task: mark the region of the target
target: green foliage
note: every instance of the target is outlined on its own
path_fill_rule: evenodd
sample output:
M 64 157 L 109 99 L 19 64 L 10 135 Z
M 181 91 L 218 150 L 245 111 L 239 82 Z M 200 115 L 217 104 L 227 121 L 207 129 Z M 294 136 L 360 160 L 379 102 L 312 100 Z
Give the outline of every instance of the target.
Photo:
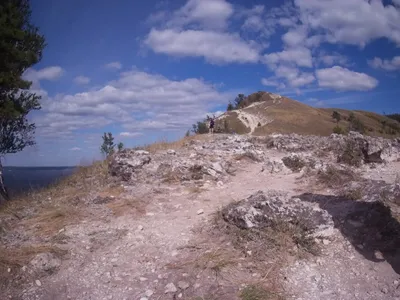
M 342 134 L 342 135 L 346 133 L 344 129 L 341 127 L 337 125 L 337 127 L 336 125 L 333 129 L 333 133 L 338 134 Z
M 39 102 L 40 96 L 28 91 L 32 83 L 25 80 L 21 77 L 27 69 L 41 60 L 45 42 L 44 37 L 38 33 L 38 29 L 30 23 L 30 19 L 31 13 L 28 0 L 4 0 L 0 2 L 0 156 L 10 153 L 15 153 L 21 151 L 26 147 L 34 144 L 34 137 L 35 125 L 29 122 L 27 116 L 30 111 L 41 109 Z
M 387 117 L 394 120 L 398 122 L 400 122 L 400 114 L 398 113 L 394 113 L 396 114 L 390 114 L 385 116 Z
M 333 111 L 332 116 L 333 119 L 338 123 L 340 122 L 341 118 L 341 116 L 339 112 L 335 111 Z
M 246 98 L 244 94 L 240 94 L 235 98 L 234 103 L 234 107 L 235 109 L 239 109 L 243 107 L 244 103 L 244 102 Z
M 234 110 L 234 107 L 232 103 L 229 103 L 227 107 L 227 111 L 231 111 Z
M 204 134 L 209 132 L 208 125 L 207 127 L 207 122 L 205 121 L 202 122 L 198 121 L 197 124 L 193 124 L 193 127 L 192 131 L 196 134 Z
M 117 146 L 117 148 L 119 152 L 123 150 L 124 146 L 125 145 L 121 142 L 119 142 Z M 103 139 L 104 141 L 104 138 Z
M 190 130 L 187 130 L 186 134 L 185 132 L 185 137 L 189 137 L 190 135 Z
M 100 148 L 101 153 L 106 156 L 112 155 L 114 152 L 115 145 L 114 142 L 114 138 L 112 135 L 112 133 L 108 132 L 110 133 L 104 133 L 103 137 L 102 135 L 103 143 Z
M 355 166 L 357 167 L 361 166 L 363 159 L 363 155 L 359 145 L 356 141 L 352 140 L 348 140 L 342 152 L 338 157 L 338 163 L 344 163 L 351 166 Z
M 364 124 L 361 120 L 356 117 L 355 117 L 354 113 L 350 113 L 348 120 L 349 122 L 349 131 L 354 131 L 364 134 L 366 130 L 366 128 Z

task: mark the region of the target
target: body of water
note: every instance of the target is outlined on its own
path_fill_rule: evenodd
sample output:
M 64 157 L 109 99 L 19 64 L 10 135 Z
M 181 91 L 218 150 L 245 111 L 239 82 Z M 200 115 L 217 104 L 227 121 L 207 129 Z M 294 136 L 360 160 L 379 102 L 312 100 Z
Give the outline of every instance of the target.
M 73 167 L 4 167 L 3 170 L 4 180 L 8 190 L 11 195 L 13 195 L 35 189 L 48 186 L 48 185 L 56 182 L 60 179 L 73 173 L 74 169 Z

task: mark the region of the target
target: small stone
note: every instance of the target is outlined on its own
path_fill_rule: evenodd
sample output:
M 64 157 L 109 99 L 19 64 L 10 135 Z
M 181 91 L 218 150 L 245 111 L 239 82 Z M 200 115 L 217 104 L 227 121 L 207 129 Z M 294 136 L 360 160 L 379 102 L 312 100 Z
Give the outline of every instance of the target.
M 40 280 L 35 280 L 36 285 L 40 287 L 42 284 Z
M 155 293 L 151 290 L 146 290 L 145 295 L 147 297 L 149 297 L 153 295 Z
M 388 288 L 386 287 L 384 287 L 381 289 L 382 293 L 387 294 L 388 292 Z
M 187 290 L 185 289 L 189 288 L 190 284 L 187 282 L 183 281 L 179 281 L 178 283 L 178 287 L 183 290 Z
M 197 212 L 197 215 L 200 215 L 204 213 L 204 210 L 203 209 L 199 209 Z
M 396 286 L 399 285 L 399 281 L 398 280 L 394 280 L 393 284 Z
M 28 267 L 24 266 L 20 269 L 24 272 L 28 269 L 26 268 Z
M 9 274 L 11 272 L 11 268 L 8 268 L 7 271 Z
M 332 242 L 326 239 L 323 239 L 323 243 L 324 245 L 328 245 Z
M 148 300 L 148 298 L 146 297 L 141 297 L 140 300 Z
M 177 288 L 176 287 L 173 283 L 170 283 L 166 285 L 165 288 L 165 294 L 169 293 L 173 293 L 177 292 Z
M 139 225 L 137 229 L 140 231 L 141 231 L 145 228 L 141 225 Z
M 167 154 L 174 155 L 176 154 L 176 151 L 172 149 L 168 149 L 170 150 L 167 150 Z
M 147 278 L 143 277 L 140 277 L 140 281 L 142 282 L 147 281 Z
M 178 296 L 178 298 L 182 298 L 183 294 L 181 293 L 179 293 Z

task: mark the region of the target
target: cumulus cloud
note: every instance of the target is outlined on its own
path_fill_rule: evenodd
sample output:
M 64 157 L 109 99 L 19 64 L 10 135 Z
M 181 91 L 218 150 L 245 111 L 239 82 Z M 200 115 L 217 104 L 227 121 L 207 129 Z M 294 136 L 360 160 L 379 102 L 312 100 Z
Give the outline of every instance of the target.
M 265 63 L 271 67 L 273 67 L 281 63 L 292 63 L 298 66 L 303 67 L 313 67 L 312 56 L 311 52 L 308 48 L 302 47 L 298 47 L 296 48 L 292 48 L 278 52 L 268 54 L 264 55 L 263 60 Z
M 181 27 L 185 25 L 189 25 L 193 23 L 198 24 L 201 28 L 214 29 L 224 29 L 227 25 L 227 21 L 232 15 L 234 11 L 233 6 L 228 2 L 224 0 L 189 0 L 183 7 L 174 12 L 171 18 L 167 23 L 167 26 L 172 27 Z
M 143 134 L 144 133 L 136 132 L 121 132 L 119 135 L 123 137 L 133 137 L 142 136 Z
M 81 85 L 85 85 L 89 83 L 90 82 L 90 78 L 89 78 L 85 76 L 78 76 L 74 78 L 74 83 Z
M 42 80 L 47 80 L 52 81 L 56 80 L 61 77 L 64 73 L 65 71 L 59 66 L 52 66 L 37 70 L 31 68 L 27 70 L 26 70 L 23 76 L 26 79 L 33 82 L 38 82 Z
M 105 67 L 106 69 L 113 70 L 120 70 L 122 68 L 122 64 L 120 62 L 116 61 L 115 62 L 111 62 L 106 64 Z
M 392 5 L 384 5 L 381 0 L 327 0 L 323 1 L 317 0 L 295 0 L 295 4 L 299 10 L 300 18 L 303 24 L 315 31 L 321 32 L 324 36 L 325 41 L 332 43 L 344 43 L 354 45 L 364 46 L 375 39 L 386 38 L 400 46 L 400 10 Z
M 396 56 L 391 59 L 392 60 L 384 59 L 383 59 L 376 57 L 372 60 L 369 61 L 369 63 L 373 68 L 386 70 L 387 71 L 393 71 L 400 70 L 400 56 Z
M 79 151 L 82 149 L 78 147 L 74 147 L 69 149 L 71 151 Z
M 331 68 L 320 69 L 316 71 L 316 77 L 317 77 L 319 86 L 324 88 L 328 88 L 341 91 L 365 91 L 373 89 L 377 86 L 379 82 L 374 78 L 364 73 L 355 72 L 339 66 L 335 66 Z
M 215 86 L 200 79 L 192 78 L 180 80 L 171 80 L 161 75 L 148 73 L 134 69 L 128 72 L 123 72 L 118 79 L 110 82 L 103 87 L 86 92 L 68 95 L 60 95 L 47 99 L 47 104 L 43 109 L 45 116 L 37 117 L 36 122 L 40 136 L 49 137 L 60 136 L 69 137 L 76 131 L 83 128 L 100 128 L 112 124 L 121 124 L 125 130 L 123 136 L 129 134 L 135 134 L 144 130 L 160 129 L 165 130 L 182 130 L 188 128 L 212 108 L 228 102 L 232 95 L 220 93 Z
M 336 53 L 332 54 L 328 54 L 324 52 L 323 51 L 317 59 L 318 62 L 322 63 L 327 66 L 340 65 L 347 65 L 349 62 L 347 57 L 343 55 Z
M 280 82 L 273 78 L 263 78 L 262 77 L 261 82 L 264 86 L 270 86 L 280 88 L 285 88 L 285 84 L 282 82 Z
M 202 57 L 212 63 L 228 63 L 232 62 L 243 63 L 254 63 L 259 61 L 259 50 L 257 46 L 251 43 L 243 41 L 239 36 L 233 34 L 208 31 L 191 30 L 181 31 L 170 29 L 162 30 L 152 29 L 145 41 L 145 44 L 158 53 L 162 53 L 177 56 L 187 56 Z

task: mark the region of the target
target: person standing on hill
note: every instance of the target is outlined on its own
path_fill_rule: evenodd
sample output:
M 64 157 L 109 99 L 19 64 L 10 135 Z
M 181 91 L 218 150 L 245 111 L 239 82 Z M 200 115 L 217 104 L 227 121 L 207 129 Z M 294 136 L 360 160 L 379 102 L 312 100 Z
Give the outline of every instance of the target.
M 209 133 L 212 133 L 210 134 L 214 133 L 214 129 L 215 123 L 214 117 L 212 118 L 210 118 L 209 127 Z

